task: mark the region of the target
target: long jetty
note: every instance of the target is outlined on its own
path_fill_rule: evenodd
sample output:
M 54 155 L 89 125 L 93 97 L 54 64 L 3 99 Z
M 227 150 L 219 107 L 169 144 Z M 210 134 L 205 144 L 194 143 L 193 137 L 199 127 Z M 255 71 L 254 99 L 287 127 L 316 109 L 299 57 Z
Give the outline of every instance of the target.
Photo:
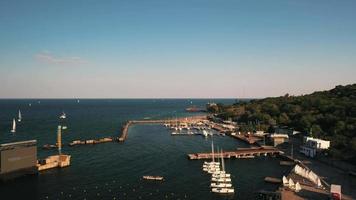
M 253 156 L 257 156 L 266 155 L 264 156 L 271 155 L 278 155 L 284 153 L 279 150 L 275 148 L 271 147 L 260 147 L 258 148 L 240 148 L 234 151 L 226 151 L 221 154 L 214 154 L 214 157 L 219 158 L 222 156 L 225 158 L 244 158 Z M 195 153 L 193 154 L 188 154 L 188 158 L 191 160 L 210 159 L 212 159 L 212 153 Z
M 201 116 L 200 114 L 199 116 L 181 117 L 182 118 L 170 119 L 166 119 L 148 120 L 132 120 L 128 121 L 123 125 L 122 130 L 121 136 L 118 139 L 119 142 L 123 142 L 127 139 L 128 135 L 128 131 L 130 126 L 136 124 L 152 124 L 175 123 L 183 123 L 181 122 L 189 123 L 193 123 L 199 121 L 208 119 L 206 115 Z

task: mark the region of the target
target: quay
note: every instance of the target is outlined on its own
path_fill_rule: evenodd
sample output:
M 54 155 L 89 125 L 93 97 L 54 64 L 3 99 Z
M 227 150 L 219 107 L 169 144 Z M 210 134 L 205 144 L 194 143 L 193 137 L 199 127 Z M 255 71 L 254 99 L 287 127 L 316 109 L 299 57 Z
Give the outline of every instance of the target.
M 275 148 L 271 147 L 261 147 L 257 148 L 240 148 L 235 151 L 227 151 L 222 153 L 223 158 L 242 158 L 258 156 L 265 155 L 263 156 L 272 155 L 278 155 L 283 154 L 283 152 Z M 213 154 L 211 153 L 195 153 L 193 154 L 188 154 L 188 158 L 191 160 L 211 159 Z M 221 157 L 221 154 L 214 154 L 214 157 L 219 158 Z
M 128 130 L 131 125 L 136 124 L 155 124 L 174 123 L 183 123 L 181 122 L 189 123 L 187 122 L 192 123 L 204 120 L 207 120 L 207 116 L 206 115 L 200 116 L 201 115 L 197 116 L 185 117 L 174 119 L 166 119 L 148 120 L 131 120 L 126 122 L 122 127 L 122 131 L 121 135 L 118 139 L 119 142 L 123 142 L 127 139 L 128 135 Z
M 238 139 L 251 145 L 255 145 L 259 146 L 260 145 L 256 142 L 263 140 L 261 137 L 245 134 L 228 134 L 232 137 Z

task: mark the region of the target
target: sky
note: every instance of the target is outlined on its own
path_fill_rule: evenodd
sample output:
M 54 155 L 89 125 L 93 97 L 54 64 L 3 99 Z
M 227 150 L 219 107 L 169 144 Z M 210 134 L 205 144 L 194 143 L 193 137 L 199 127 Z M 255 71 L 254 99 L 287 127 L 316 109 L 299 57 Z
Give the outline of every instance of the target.
M 317 90 L 327 90 L 335 86 L 356 83 L 356 1 L 346 0 L 170 0 L 74 0 L 31 0 L 0 0 L 0 98 L 259 98 L 273 96 L 281 96 L 287 93 L 294 95 L 307 94 Z

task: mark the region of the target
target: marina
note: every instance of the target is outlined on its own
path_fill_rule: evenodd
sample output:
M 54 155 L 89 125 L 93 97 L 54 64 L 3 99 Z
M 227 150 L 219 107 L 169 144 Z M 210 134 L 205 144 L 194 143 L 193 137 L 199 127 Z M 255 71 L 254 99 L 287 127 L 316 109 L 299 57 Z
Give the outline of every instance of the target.
M 205 115 L 201 116 L 197 116 L 185 117 L 173 119 L 168 119 L 148 120 L 131 120 L 126 122 L 123 126 L 121 130 L 121 135 L 118 139 L 119 142 L 123 142 L 127 139 L 128 135 L 128 131 L 130 126 L 136 124 L 165 124 L 166 126 L 170 126 L 171 124 L 186 123 L 194 123 L 199 122 L 203 120 L 206 120 L 207 116 Z M 177 130 L 179 129 L 178 125 L 177 127 L 176 125 Z
M 116 140 L 117 129 L 113 127 L 110 133 L 103 136 L 101 129 L 94 129 L 103 122 L 96 123 L 97 117 L 93 117 L 85 126 L 89 128 L 79 132 L 76 128 L 82 121 L 80 117 L 76 117 L 75 113 L 66 111 L 66 118 L 69 127 L 64 133 L 62 149 L 66 154 L 54 155 L 49 151 L 44 151 L 39 147 L 39 157 L 38 162 L 39 178 L 43 180 L 53 176 L 65 185 L 62 192 L 57 192 L 49 188 L 39 194 L 42 198 L 59 199 L 63 196 L 80 199 L 99 196 L 104 199 L 123 198 L 129 196 L 136 198 L 152 197 L 158 199 L 198 199 L 202 196 L 206 199 L 219 199 L 223 194 L 227 198 L 237 198 L 256 199 L 259 190 L 270 191 L 276 191 L 280 185 L 273 178 L 279 179 L 285 176 L 292 179 L 296 188 L 296 182 L 300 182 L 301 190 L 319 191 L 310 185 L 302 184 L 300 180 L 293 175 L 287 176 L 295 163 L 292 158 L 285 155 L 279 150 L 273 147 L 264 146 L 260 147 L 251 147 L 249 143 L 237 138 L 230 137 L 230 133 L 226 128 L 225 137 L 213 127 L 217 124 L 198 117 L 197 121 L 189 121 L 190 117 L 179 117 L 181 125 L 177 126 L 177 118 L 171 120 L 167 117 L 161 117 L 165 120 L 131 120 L 138 123 L 129 124 L 125 141 L 125 145 L 117 145 Z M 17 128 L 15 137 L 31 137 L 38 133 L 26 128 L 29 124 L 26 117 Z M 52 135 L 46 139 L 46 135 L 42 135 L 43 139 L 39 146 L 53 142 L 53 128 L 57 123 L 48 121 L 52 127 L 48 131 L 48 135 Z M 223 147 L 223 153 L 207 152 L 213 139 L 216 146 Z M 188 131 L 195 132 L 194 137 L 183 137 Z M 88 187 L 78 186 L 81 181 L 88 182 Z M 26 109 L 20 109 L 24 116 L 30 116 Z M 127 162 L 132 163 L 133 169 L 124 167 Z M 178 191 L 174 189 L 178 183 L 184 191 Z M 48 147 L 54 150 L 58 148 L 57 143 Z M 182 137 L 172 136 L 173 131 L 179 133 Z M 192 192 L 191 187 L 197 188 L 198 192 Z M 107 162 L 113 163 L 109 166 L 101 165 Z M 290 194 L 287 190 L 277 194 Z M 224 167 L 219 160 L 224 157 Z M 43 185 L 39 179 L 34 184 Z M 107 145 L 92 145 L 99 143 L 107 143 Z M 46 105 L 46 101 L 41 100 L 41 105 Z M 186 183 L 188 177 L 194 181 Z M 98 139 L 78 139 L 79 138 L 100 138 Z M 54 114 L 58 120 L 58 110 Z M 90 183 L 92 179 L 96 179 L 96 183 Z M 252 175 L 253 181 L 247 181 Z M 166 181 L 161 181 L 158 177 L 162 177 Z M 82 156 L 89 153 L 90 157 Z M 87 148 L 83 147 L 88 145 L 93 147 Z M 74 179 L 77 183 L 70 183 Z M 153 184 L 156 180 L 160 184 Z M 191 163 L 190 159 L 197 160 Z M 123 120 L 122 124 L 128 124 Z M 29 130 L 25 134 L 24 129 Z M 57 168 L 61 170 L 49 170 Z M 101 168 L 98 172 L 98 165 Z M 177 132 L 174 127 L 178 127 Z M 147 175 L 142 176 L 142 172 Z M 106 195 L 102 191 L 107 191 Z M 211 160 L 214 156 L 215 161 Z M 126 174 L 128 169 L 130 173 Z M 136 118 L 140 118 L 138 114 Z M 266 177 L 270 177 L 267 181 Z

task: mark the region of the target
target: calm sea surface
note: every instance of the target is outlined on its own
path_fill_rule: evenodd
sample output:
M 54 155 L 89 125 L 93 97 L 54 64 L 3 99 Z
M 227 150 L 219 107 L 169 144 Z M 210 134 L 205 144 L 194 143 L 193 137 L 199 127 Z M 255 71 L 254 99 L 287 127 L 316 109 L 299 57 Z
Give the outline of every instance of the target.
M 161 125 L 135 125 L 130 128 L 128 138 L 125 143 L 110 143 L 72 147 L 64 146 L 62 152 L 72 155 L 70 167 L 45 171 L 36 176 L 20 178 L 0 185 L 0 191 L 1 199 L 149 199 L 255 199 L 257 191 L 263 189 L 275 189 L 276 186 L 264 182 L 264 176 L 272 176 L 279 177 L 290 169 L 279 165 L 278 159 L 269 157 L 237 160 L 238 159 L 225 160 L 227 171 L 231 173 L 236 195 L 230 196 L 223 196 L 210 193 L 210 176 L 202 172 L 202 161 L 191 161 L 186 158 L 188 153 L 210 151 L 211 140 L 200 136 L 170 136 L 170 130 Z M 53 150 L 41 150 L 42 145 L 55 143 L 59 115 L 63 110 L 67 115 L 66 124 L 68 128 L 62 135 L 65 144 L 77 139 L 95 139 L 110 136 L 119 136 L 121 127 L 125 121 L 133 119 L 144 119 L 173 118 L 193 114 L 184 112 L 186 107 L 194 105 L 204 108 L 208 100 L 200 99 L 189 100 L 185 99 L 102 99 L 98 100 L 86 99 L 81 99 L 79 103 L 75 99 L 63 100 L 32 100 L 0 100 L 0 143 L 36 139 L 38 143 L 38 158 L 43 158 L 57 152 Z M 247 145 L 227 136 L 215 136 L 214 143 L 225 150 L 233 150 L 239 147 L 247 147 Z M 10 133 L 12 118 L 17 117 L 18 109 L 21 109 L 23 120 L 18 126 L 15 134 Z M 164 176 L 166 180 L 161 183 L 140 180 L 143 175 L 159 175 Z M 236 100 L 231 99 L 215 100 L 215 102 L 232 103 Z

